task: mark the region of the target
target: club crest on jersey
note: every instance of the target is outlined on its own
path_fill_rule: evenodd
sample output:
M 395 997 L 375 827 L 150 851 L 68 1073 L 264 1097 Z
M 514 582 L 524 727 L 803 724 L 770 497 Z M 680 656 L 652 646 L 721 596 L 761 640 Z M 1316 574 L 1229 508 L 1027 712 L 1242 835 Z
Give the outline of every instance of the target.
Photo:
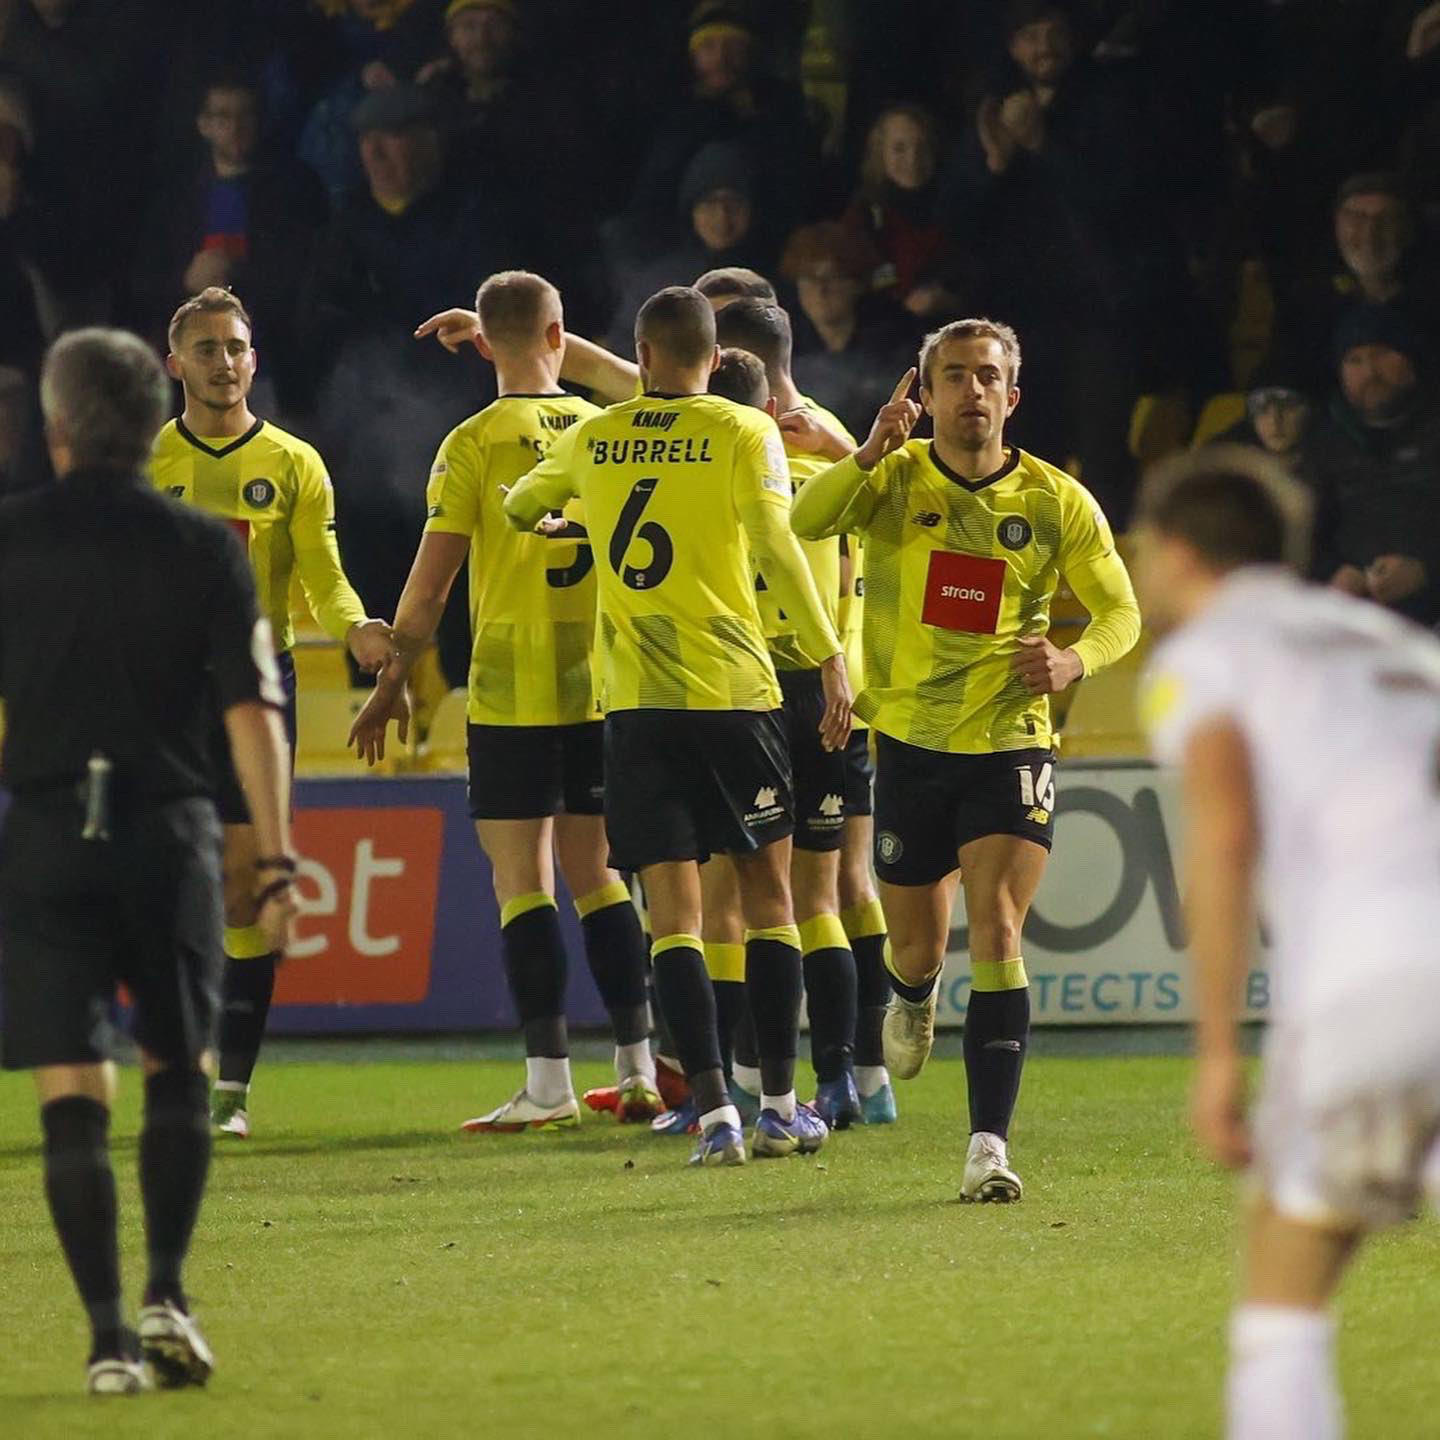
M 1012 551 L 1019 551 L 1029 544 L 1033 537 L 1033 530 L 1028 520 L 1021 516 L 1010 516 L 1001 520 L 997 530 L 997 537 L 1003 546 Z
M 260 510 L 267 508 L 274 502 L 277 491 L 273 482 L 265 478 L 257 478 L 246 483 L 242 490 L 242 498 L 251 509 Z

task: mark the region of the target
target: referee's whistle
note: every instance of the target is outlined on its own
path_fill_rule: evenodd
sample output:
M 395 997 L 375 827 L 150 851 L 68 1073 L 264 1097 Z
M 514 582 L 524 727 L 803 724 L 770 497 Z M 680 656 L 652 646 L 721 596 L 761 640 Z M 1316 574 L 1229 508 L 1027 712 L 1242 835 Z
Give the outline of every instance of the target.
M 97 751 L 89 757 L 84 791 L 85 811 L 81 838 L 88 841 L 104 841 L 109 839 L 109 787 L 113 765 L 108 757 Z

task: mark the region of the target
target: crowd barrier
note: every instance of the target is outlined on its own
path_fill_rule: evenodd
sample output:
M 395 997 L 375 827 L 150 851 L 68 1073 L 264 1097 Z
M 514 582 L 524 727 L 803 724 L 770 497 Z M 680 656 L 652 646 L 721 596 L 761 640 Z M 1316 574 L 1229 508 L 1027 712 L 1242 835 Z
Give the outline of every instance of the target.
M 464 777 L 437 775 L 402 779 L 301 779 L 296 786 L 296 840 L 303 857 L 298 886 L 301 910 L 295 946 L 280 973 L 270 1027 L 280 1033 L 431 1033 L 512 1028 L 513 1014 L 504 981 L 498 922 L 488 871 L 466 812 Z M 1085 762 L 1062 768 L 1058 790 L 1055 851 L 1027 928 L 1024 945 L 1035 1021 L 1044 1024 L 1166 1023 L 1192 1019 L 1191 980 L 1185 954 L 1177 869 L 1179 839 L 1177 783 L 1173 775 L 1135 762 Z M 572 1026 L 601 1026 L 606 1018 L 584 962 L 574 910 L 562 893 L 560 917 L 572 957 L 566 1005 Z M 943 1027 L 962 1024 L 969 986 L 963 902 L 951 934 L 937 1022 Z M 1244 991 L 1247 1015 L 1259 1019 L 1269 1006 L 1263 935 Z

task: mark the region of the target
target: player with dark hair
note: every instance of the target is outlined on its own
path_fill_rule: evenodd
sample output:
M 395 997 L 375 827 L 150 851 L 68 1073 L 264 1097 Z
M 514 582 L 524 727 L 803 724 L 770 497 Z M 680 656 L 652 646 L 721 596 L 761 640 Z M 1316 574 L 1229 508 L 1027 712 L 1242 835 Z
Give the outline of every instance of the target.
M 390 627 L 370 617 L 345 576 L 336 539 L 333 490 L 322 459 L 312 446 L 251 413 L 248 401 L 257 366 L 249 316 L 234 293 L 212 286 L 180 305 L 169 326 L 168 372 L 184 386 L 184 412 L 160 431 L 149 468 L 154 485 L 176 499 L 229 521 L 247 547 L 263 609 L 270 624 L 286 694 L 285 721 L 293 758 L 296 731 L 291 582 L 297 575 L 314 618 L 333 638 L 345 644 L 361 670 L 376 672 L 390 655 Z M 244 795 L 227 761 L 217 716 L 216 752 L 221 768 L 217 805 L 224 828 L 227 960 L 213 1119 L 223 1134 L 243 1139 L 250 1133 L 249 1089 L 270 1009 L 279 957 L 257 925 L 250 884 L 258 846 Z
M 640 872 L 650 912 L 655 983 L 698 1107 L 701 1132 L 694 1163 L 737 1164 L 745 1159 L 740 1117 L 726 1090 L 713 994 L 702 951 L 700 862 L 721 851 L 735 858 L 746 925 L 746 989 L 756 1025 L 763 1085 L 753 1144 L 757 1157 L 815 1150 L 826 1139 L 826 1125 L 793 1093 L 802 963 L 789 888 L 790 837 L 794 824 L 789 761 L 780 714 L 781 696 L 757 609 L 751 564 L 760 563 L 808 652 L 821 662 L 826 704 L 819 722 L 826 745 L 840 747 L 848 736 L 850 696 L 841 646 L 788 524 L 791 486 L 780 436 L 769 416 L 704 393 L 718 356 L 713 309 L 696 289 L 675 286 L 650 297 L 637 316 L 635 335 L 645 393 L 571 427 L 504 503 L 511 523 L 527 531 L 577 495 L 583 502 L 596 560 L 599 593 L 599 663 L 607 774 L 624 780 L 606 787 L 605 815 L 614 863 Z
M 406 685 L 411 669 L 436 629 L 456 576 L 468 553 L 473 644 L 468 712 L 469 804 L 479 841 L 491 865 L 506 973 L 524 1034 L 527 1080 L 511 1100 L 462 1127 L 475 1133 L 550 1130 L 578 1125 L 564 1008 L 567 958 L 555 900 L 556 859 L 575 902 L 592 974 L 615 1028 L 616 1114 L 623 1121 L 649 1120 L 661 1107 L 649 1045 L 644 938 L 628 888 L 608 863 L 604 811 L 603 727 L 592 680 L 596 600 L 593 555 L 579 505 L 572 504 L 539 534 L 516 534 L 502 514 L 504 491 L 533 467 L 561 434 L 600 411 L 557 385 L 566 342 L 560 293 L 547 280 L 530 272 L 510 271 L 490 276 L 478 290 L 479 346 L 495 366 L 500 398 L 447 435 L 430 470 L 427 524 L 395 616 L 396 652 L 353 725 L 350 740 L 370 763 L 383 758 L 388 720 L 398 717 L 403 741 L 407 722 Z
M 868 728 L 858 719 L 846 750 L 841 794 L 844 814 L 836 878 L 825 882 L 826 895 L 833 889 L 848 948 L 852 953 L 858 991 L 852 999 L 848 965 L 813 966 L 813 980 L 822 990 L 832 981 L 833 1008 L 821 997 L 820 1014 L 836 1013 L 838 1025 L 850 1023 L 854 1078 L 865 1123 L 892 1123 L 896 1117 L 895 1095 L 885 1066 L 881 1031 L 891 988 L 884 962 L 885 924 L 872 873 L 872 773 Z M 741 298 L 717 314 L 717 334 L 723 343 L 745 348 L 762 360 L 791 463 L 792 474 L 800 481 L 853 452 L 857 443 L 837 417 L 800 392 L 791 373 L 793 338 L 789 315 L 779 305 L 756 298 Z M 822 544 L 838 546 L 840 596 L 837 618 L 853 686 L 863 688 L 862 628 L 864 579 L 863 551 L 856 536 L 843 535 Z M 829 1073 L 834 1067 L 826 1061 L 821 1082 L 844 1089 L 846 1082 Z M 826 551 L 806 546 L 812 561 Z M 817 998 L 811 991 L 812 1013 Z
M 1411 1218 L 1440 1173 L 1440 968 L 1434 962 L 1440 907 L 1435 861 L 1440 852 L 1440 643 L 1381 608 L 1299 581 L 1308 560 L 1306 493 L 1260 450 L 1216 446 L 1163 465 L 1147 480 L 1140 499 L 1138 579 L 1149 622 L 1165 635 L 1146 672 L 1141 705 L 1158 760 L 1180 767 L 1188 826 L 1185 886 L 1197 1010 L 1192 1122 L 1203 1147 L 1222 1165 L 1252 1172 L 1242 1298 L 1232 1317 L 1227 1405 L 1230 1440 L 1338 1440 L 1343 1426 L 1336 1381 L 1331 1300 L 1353 1254 L 1367 1234 Z M 1236 1037 L 1236 1013 L 1259 929 L 1256 900 L 1262 878 L 1272 943 L 1273 1005 L 1254 1120 L 1245 1117 L 1245 1065 Z
M 724 266 L 706 271 L 695 280 L 694 286 L 711 304 L 717 313 L 733 300 L 744 298 L 758 299 L 772 304 L 777 301 L 776 291 L 770 281 L 753 269 L 741 266 Z
M 796 500 L 791 523 L 802 538 L 859 532 L 866 547 L 865 686 L 856 705 L 876 733 L 875 854 L 886 920 L 894 995 L 884 1019 L 887 1066 L 902 1080 L 920 1073 L 933 1042 L 937 982 L 944 963 L 957 882 L 963 885 L 970 932 L 971 995 L 963 1038 L 972 1133 L 960 1190 L 963 1200 L 1017 1200 L 1023 1192 L 1006 1147 L 1029 1031 L 1029 994 L 1020 944 L 1024 921 L 1045 869 L 1053 831 L 1056 747 L 1048 697 L 1126 653 L 1139 637 L 1139 611 L 1107 522 L 1093 498 L 1070 476 L 1003 441 L 1004 424 L 1019 402 L 1019 343 L 1011 328 L 985 319 L 953 322 L 928 337 L 919 359 L 921 405 L 934 421 L 934 441 L 909 439 L 922 408 L 906 397 L 917 373 L 908 371 L 855 454 L 805 483 Z M 1050 601 L 1063 574 L 1093 618 L 1073 648 L 1059 649 L 1046 638 Z

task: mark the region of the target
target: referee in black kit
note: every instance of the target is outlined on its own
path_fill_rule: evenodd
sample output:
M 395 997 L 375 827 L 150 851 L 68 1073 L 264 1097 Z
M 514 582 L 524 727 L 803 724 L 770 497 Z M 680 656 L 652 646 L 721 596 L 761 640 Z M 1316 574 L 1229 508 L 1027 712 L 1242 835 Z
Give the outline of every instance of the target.
M 88 328 L 62 337 L 46 357 L 40 391 L 57 485 L 0 504 L 0 694 L 7 712 L 1 775 L 13 798 L 0 839 L 0 1044 L 5 1068 L 35 1070 L 44 1138 L 45 1188 L 55 1227 L 94 1330 L 88 1380 L 91 1393 L 129 1393 L 159 1385 L 204 1384 L 214 1360 L 186 1305 L 180 1272 L 199 1210 L 209 1162 L 208 1086 L 223 961 L 219 823 L 211 799 L 211 718 L 218 703 L 262 847 L 255 880 L 260 923 L 281 951 L 294 913 L 288 819 L 288 761 L 277 707 L 283 702 L 271 644 L 243 550 L 223 524 L 154 492 L 141 471 L 168 408 L 168 386 L 159 361 L 139 338 L 121 331 Z M 121 981 L 134 999 L 133 1027 L 146 1079 L 139 1163 L 150 1270 L 137 1330 L 129 1328 L 121 1308 L 115 1184 L 108 1153 L 109 1108 L 115 1090 L 108 1017 Z

